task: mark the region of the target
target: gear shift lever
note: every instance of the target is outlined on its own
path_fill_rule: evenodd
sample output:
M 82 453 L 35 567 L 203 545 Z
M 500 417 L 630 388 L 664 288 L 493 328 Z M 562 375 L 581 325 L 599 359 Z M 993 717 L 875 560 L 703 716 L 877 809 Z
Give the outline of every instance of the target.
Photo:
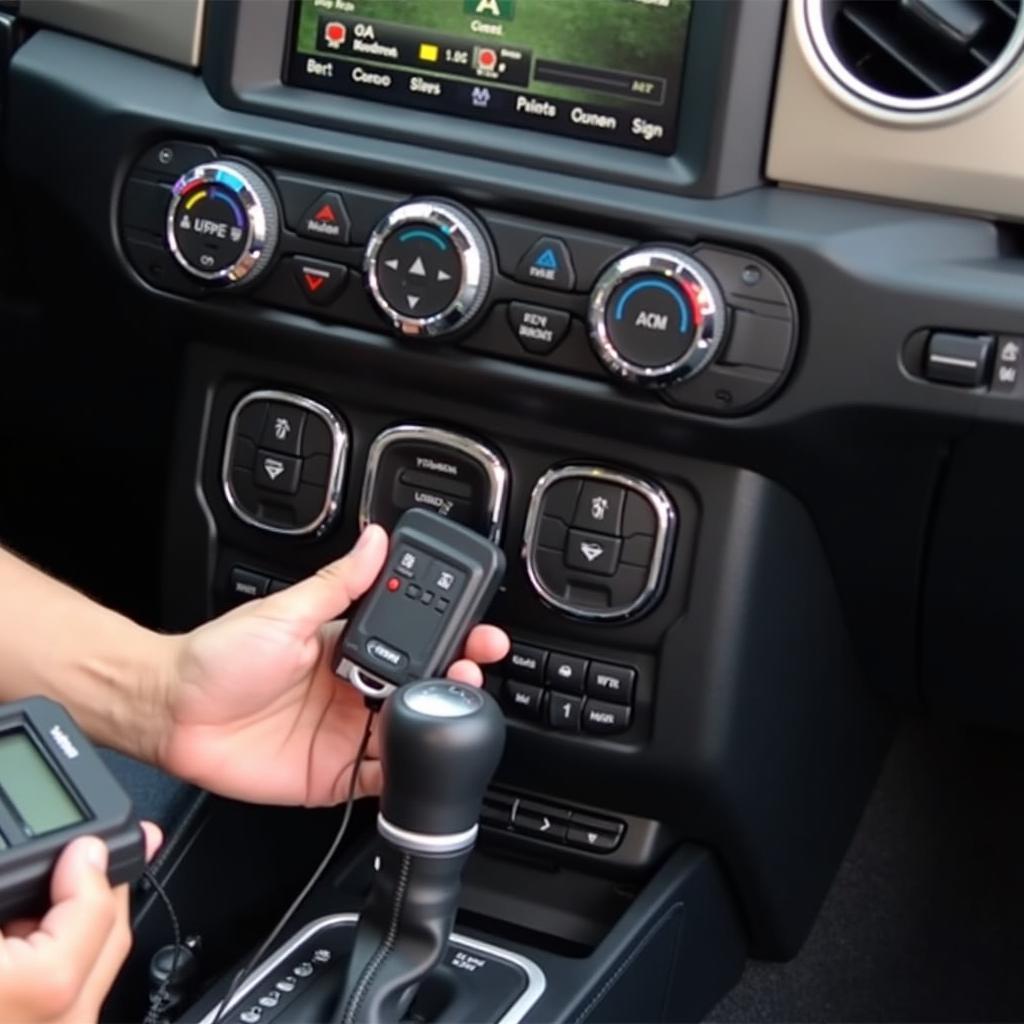
M 381 758 L 384 781 L 377 827 L 385 844 L 369 898 L 360 919 L 344 989 L 335 1017 L 336 1024 L 396 1024 L 407 1011 L 420 981 L 439 962 L 450 936 L 460 890 L 461 871 L 475 843 L 483 794 L 500 759 L 505 737 L 505 720 L 495 701 L 481 689 L 443 680 L 432 680 L 401 687 L 388 698 L 381 714 Z

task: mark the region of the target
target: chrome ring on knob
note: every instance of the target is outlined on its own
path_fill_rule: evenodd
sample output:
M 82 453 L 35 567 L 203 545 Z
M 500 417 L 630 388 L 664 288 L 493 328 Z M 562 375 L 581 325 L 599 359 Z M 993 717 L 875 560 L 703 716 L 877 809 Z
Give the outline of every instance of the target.
M 400 206 L 387 215 L 374 230 L 369 239 L 364 259 L 364 275 L 367 287 L 378 307 L 402 334 L 411 337 L 435 337 L 458 330 L 472 320 L 483 306 L 492 279 L 492 259 L 489 245 L 483 231 L 470 215 L 453 205 L 434 200 L 418 200 Z M 400 312 L 389 301 L 382 290 L 378 260 L 382 247 L 402 226 L 413 223 L 428 224 L 440 230 L 453 244 L 460 258 L 461 279 L 458 291 L 447 307 L 427 317 L 418 317 Z
M 599 278 L 592 296 L 589 317 L 590 334 L 595 351 L 607 369 L 619 377 L 635 383 L 658 386 L 691 377 L 703 370 L 715 357 L 725 334 L 726 306 L 718 285 L 709 271 L 700 262 L 681 251 L 669 247 L 653 246 L 633 251 L 612 263 Z M 666 364 L 651 366 L 631 361 L 617 348 L 608 326 L 609 303 L 616 289 L 632 278 L 641 276 L 661 276 L 674 283 L 687 297 L 698 324 L 690 345 L 678 358 Z
M 234 284 L 254 278 L 269 265 L 277 244 L 279 229 L 277 205 L 270 187 L 254 169 L 231 161 L 217 161 L 199 165 L 184 173 L 174 184 L 166 221 L 166 238 L 169 249 L 177 262 L 192 276 L 209 283 Z M 202 183 L 214 184 L 230 189 L 245 217 L 244 240 L 239 257 L 229 265 L 210 272 L 195 266 L 181 250 L 175 232 L 176 218 L 184 203 L 186 209 L 189 198 Z

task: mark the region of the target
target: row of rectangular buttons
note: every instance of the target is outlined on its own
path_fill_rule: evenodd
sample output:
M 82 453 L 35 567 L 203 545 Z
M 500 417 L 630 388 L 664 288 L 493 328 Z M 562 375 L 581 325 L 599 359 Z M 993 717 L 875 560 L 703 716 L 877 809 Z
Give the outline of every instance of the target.
M 584 695 L 627 706 L 632 703 L 636 674 L 633 668 L 594 661 L 557 652 L 549 652 L 526 644 L 514 643 L 505 664 L 505 674 L 508 679 L 537 686 L 548 686 L 562 693 Z
M 594 734 L 611 734 L 623 732 L 630 727 L 632 708 L 620 704 L 546 691 L 533 685 L 520 683 L 514 680 L 506 680 L 504 688 L 504 705 L 509 713 L 516 717 L 543 722 L 551 728 L 561 731 L 578 732 L 582 728 L 586 732 Z
M 592 815 L 572 809 L 520 798 L 504 792 L 490 791 L 485 796 L 480 819 L 484 825 L 527 835 L 554 843 L 563 844 L 600 853 L 610 853 L 620 845 L 626 828 L 622 822 Z
M 257 598 L 276 593 L 291 586 L 290 582 L 271 578 L 263 574 L 236 566 L 232 568 L 229 580 L 229 591 L 233 602 L 238 604 Z

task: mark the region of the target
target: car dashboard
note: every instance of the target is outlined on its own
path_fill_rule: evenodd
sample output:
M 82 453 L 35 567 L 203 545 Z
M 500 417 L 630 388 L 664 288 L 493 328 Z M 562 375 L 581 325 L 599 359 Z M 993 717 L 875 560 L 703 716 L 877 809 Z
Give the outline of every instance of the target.
M 1016 674 L 1022 487 L 1011 466 L 1024 416 L 1020 122 L 1024 25 L 1019 3 L 636 0 L 478 0 L 384 4 L 377 0 L 152 0 L 145 4 L 27 0 L 5 16 L 4 146 L 19 269 L 54 307 L 70 357 L 63 370 L 28 361 L 40 374 L 109 373 L 94 402 L 71 377 L 57 386 L 52 440 L 91 460 L 115 431 L 142 467 L 137 496 L 117 471 L 109 493 L 126 504 L 160 592 L 133 609 L 177 631 L 296 581 L 343 553 L 369 521 L 391 527 L 405 508 L 428 507 L 501 543 L 510 567 L 488 618 L 508 631 L 513 650 L 485 682 L 509 717 L 507 752 L 483 807 L 481 859 L 467 879 L 463 915 L 473 928 L 545 966 L 549 986 L 527 1019 L 568 1019 L 613 977 L 599 1019 L 700 1019 L 737 979 L 745 956 L 786 960 L 805 940 L 869 797 L 899 714 L 929 709 L 1011 732 L 1024 726 Z M 271 862 L 301 875 L 303 856 L 277 852 L 225 897 L 244 919 Z M 274 831 L 279 811 L 223 806 L 209 829 Z M 641 957 L 647 932 L 688 952 L 661 975 Z M 215 851 L 214 832 L 169 856 L 184 887 L 197 850 Z M 408 600 L 444 604 L 442 577 L 409 583 Z M 115 542 L 123 523 L 87 509 L 82 519 Z M 291 811 L 287 827 L 323 829 L 322 812 Z M 244 951 L 227 930 L 214 943 L 224 964 Z M 130 607 L 139 594 L 124 567 L 120 595 Z

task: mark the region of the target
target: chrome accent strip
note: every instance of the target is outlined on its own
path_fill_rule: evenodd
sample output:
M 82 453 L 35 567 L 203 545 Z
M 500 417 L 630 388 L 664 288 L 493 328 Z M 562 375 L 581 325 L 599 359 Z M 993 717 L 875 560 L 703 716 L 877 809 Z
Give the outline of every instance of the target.
M 389 822 L 380 812 L 377 817 L 377 827 L 380 835 L 393 844 L 409 852 L 437 856 L 463 852 L 474 846 L 480 827 L 476 824 L 463 832 L 437 835 L 415 832 L 401 828 Z
M 384 431 L 372 442 L 367 459 L 367 466 L 360 503 L 359 516 L 360 529 L 364 529 L 371 521 L 371 505 L 382 458 L 389 447 L 398 442 L 413 442 L 446 446 L 478 462 L 486 472 L 491 492 L 488 507 L 489 539 L 495 543 L 500 543 L 509 479 L 509 473 L 506 463 L 496 452 L 476 440 L 447 430 L 423 425 L 405 424 Z
M 592 296 L 588 318 L 591 339 L 597 355 L 608 370 L 620 377 L 635 383 L 654 385 L 666 384 L 694 376 L 706 367 L 717 353 L 725 334 L 726 304 L 711 271 L 693 257 L 672 248 L 649 246 L 631 252 L 613 262 L 598 279 Z M 673 362 L 658 366 L 648 366 L 633 362 L 622 355 L 613 341 L 607 322 L 608 306 L 613 293 L 630 278 L 648 275 L 661 275 L 674 282 L 689 297 L 691 306 L 699 304 L 700 326 L 687 350 Z
M 823 0 L 802 0 L 794 4 L 794 23 L 801 46 L 819 80 L 828 87 L 830 92 L 852 108 L 875 119 L 901 124 L 929 124 L 961 116 L 980 104 L 984 93 L 1011 70 L 1024 48 L 1024 11 L 1019 13 L 1016 25 L 1004 49 L 994 63 L 982 73 L 964 85 L 940 96 L 917 98 L 897 97 L 867 85 L 850 72 L 835 53 L 825 25 Z
M 357 665 L 347 658 L 343 658 L 336 669 L 336 674 L 347 681 L 356 689 L 365 696 L 373 700 L 382 700 L 387 698 L 397 687 L 392 683 L 379 677 Z
M 292 393 L 274 390 L 257 390 L 247 394 L 236 404 L 229 421 L 222 464 L 222 486 L 225 497 L 234 514 L 247 524 L 275 534 L 291 536 L 302 536 L 324 531 L 337 514 L 340 508 L 349 438 L 347 427 L 331 410 L 316 401 Z M 232 467 L 230 457 L 240 412 L 251 402 L 264 400 L 299 406 L 324 420 L 332 436 L 333 450 L 324 504 L 318 516 L 306 526 L 295 528 L 276 527 L 257 520 L 242 509 L 232 489 L 230 477 Z
M 668 567 L 666 558 L 675 534 L 676 512 L 671 500 L 662 488 L 645 480 L 616 471 L 592 466 L 571 465 L 547 471 L 537 482 L 531 494 L 523 540 L 522 555 L 531 584 L 544 602 L 578 619 L 590 621 L 622 620 L 636 615 L 661 593 Z M 541 519 L 541 500 L 548 489 L 561 480 L 577 478 L 587 481 L 599 481 L 620 485 L 641 494 L 654 510 L 657 526 L 654 549 L 646 585 L 641 595 L 628 606 L 607 611 L 579 608 L 552 593 L 541 580 L 534 558 Z
M 200 62 L 205 9 L 205 0 L 43 0 L 21 0 L 19 13 L 22 18 L 95 39 L 107 44 L 191 68 L 197 68 Z
M 480 311 L 485 301 L 492 277 L 492 256 L 486 237 L 469 214 L 448 203 L 431 200 L 415 200 L 399 206 L 382 219 L 370 235 L 365 254 L 363 267 L 365 283 L 377 306 L 403 335 L 411 337 L 435 337 L 463 327 Z M 403 314 L 394 309 L 385 298 L 380 284 L 377 260 L 381 248 L 398 228 L 407 223 L 427 223 L 441 229 L 452 242 L 459 253 L 462 270 L 462 280 L 458 291 L 448 307 L 428 317 L 415 317 Z
M 476 939 L 452 933 L 449 940 L 467 949 L 502 960 L 521 969 L 527 977 L 527 987 L 501 1018 L 493 1024 L 519 1024 L 546 991 L 546 975 L 535 962 L 522 955 Z M 356 926 L 359 916 L 354 913 L 342 913 L 322 917 L 308 924 L 275 954 L 255 969 L 232 998 L 228 1009 L 233 1010 L 270 975 L 307 942 L 326 929 L 338 926 Z M 213 1024 L 220 1012 L 221 1003 L 217 1002 L 199 1024 Z

